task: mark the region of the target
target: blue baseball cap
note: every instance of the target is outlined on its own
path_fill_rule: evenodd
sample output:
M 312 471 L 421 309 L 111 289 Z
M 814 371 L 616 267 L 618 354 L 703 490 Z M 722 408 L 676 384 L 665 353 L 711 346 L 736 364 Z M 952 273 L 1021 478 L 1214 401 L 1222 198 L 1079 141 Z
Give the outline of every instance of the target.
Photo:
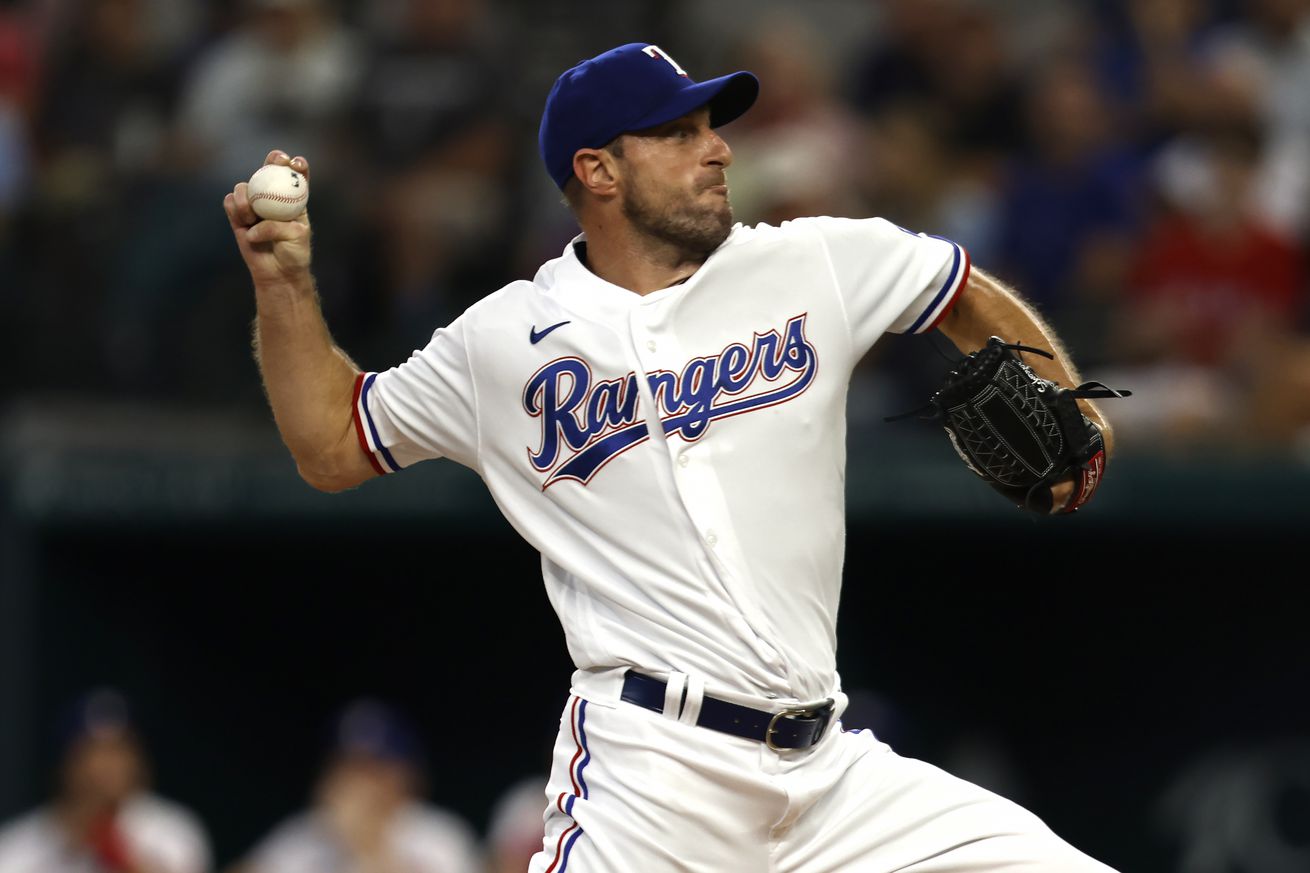
M 348 704 L 335 718 L 332 728 L 332 752 L 337 755 L 358 756 L 417 765 L 421 763 L 424 755 L 421 741 L 415 728 L 398 710 L 380 701 L 372 699 L 359 699 Z
M 135 733 L 135 726 L 127 700 L 116 688 L 102 687 L 84 692 L 69 703 L 61 712 L 56 725 L 56 737 L 61 749 L 66 750 L 85 738 L 111 734 L 130 735 Z
M 539 133 L 540 152 L 550 175 L 561 190 L 573 175 L 572 159 L 580 148 L 601 148 L 623 133 L 653 127 L 678 118 L 702 106 L 709 105 L 711 126 L 717 127 L 738 118 L 754 104 L 760 87 L 753 73 L 739 72 L 697 83 L 661 48 L 647 43 L 629 43 L 584 61 L 559 76 L 547 98 Z

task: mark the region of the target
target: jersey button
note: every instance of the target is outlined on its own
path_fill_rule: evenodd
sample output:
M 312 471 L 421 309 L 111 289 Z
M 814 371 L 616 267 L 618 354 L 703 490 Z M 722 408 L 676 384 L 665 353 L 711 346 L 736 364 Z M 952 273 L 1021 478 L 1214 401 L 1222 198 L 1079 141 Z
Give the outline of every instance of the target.
M 655 352 L 657 349 L 657 343 L 653 340 L 649 340 L 646 345 L 650 352 Z
M 717 534 L 712 530 L 706 532 L 706 542 L 712 547 L 716 546 L 718 541 Z
M 689 459 L 688 454 L 684 452 L 678 456 L 678 465 L 683 468 L 687 467 L 689 463 Z

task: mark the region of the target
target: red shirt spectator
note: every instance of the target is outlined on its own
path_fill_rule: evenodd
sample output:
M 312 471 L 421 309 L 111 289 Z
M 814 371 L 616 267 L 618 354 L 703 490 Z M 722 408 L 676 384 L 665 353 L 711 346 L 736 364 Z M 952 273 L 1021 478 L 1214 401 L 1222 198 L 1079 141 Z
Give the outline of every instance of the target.
M 1139 301 L 1148 311 L 1161 315 L 1160 324 L 1172 342 L 1173 356 L 1200 363 L 1215 363 L 1228 355 L 1239 333 L 1255 320 L 1293 326 L 1305 299 L 1306 274 L 1303 254 L 1293 243 L 1249 218 L 1218 233 L 1190 216 L 1182 215 L 1160 221 L 1150 232 L 1134 272 L 1133 285 Z

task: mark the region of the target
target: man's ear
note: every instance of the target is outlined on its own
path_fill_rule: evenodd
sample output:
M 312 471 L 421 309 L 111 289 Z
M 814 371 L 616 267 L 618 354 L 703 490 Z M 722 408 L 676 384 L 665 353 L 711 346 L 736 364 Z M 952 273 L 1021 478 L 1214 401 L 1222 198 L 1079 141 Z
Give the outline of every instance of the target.
M 575 154 L 573 160 L 574 173 L 582 186 L 596 196 L 611 196 L 616 192 L 619 173 L 616 160 L 609 152 L 603 149 L 588 149 L 579 149 Z

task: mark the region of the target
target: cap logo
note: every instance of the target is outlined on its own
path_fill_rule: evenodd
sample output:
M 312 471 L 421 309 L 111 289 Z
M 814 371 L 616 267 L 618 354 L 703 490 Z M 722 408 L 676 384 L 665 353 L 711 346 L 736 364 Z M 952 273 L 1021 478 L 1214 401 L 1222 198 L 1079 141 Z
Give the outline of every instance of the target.
M 666 53 L 662 49 L 655 45 L 649 45 L 643 49 L 643 52 L 652 58 L 657 58 L 662 59 L 671 65 L 678 75 L 685 78 L 689 78 L 688 73 L 682 68 Z

